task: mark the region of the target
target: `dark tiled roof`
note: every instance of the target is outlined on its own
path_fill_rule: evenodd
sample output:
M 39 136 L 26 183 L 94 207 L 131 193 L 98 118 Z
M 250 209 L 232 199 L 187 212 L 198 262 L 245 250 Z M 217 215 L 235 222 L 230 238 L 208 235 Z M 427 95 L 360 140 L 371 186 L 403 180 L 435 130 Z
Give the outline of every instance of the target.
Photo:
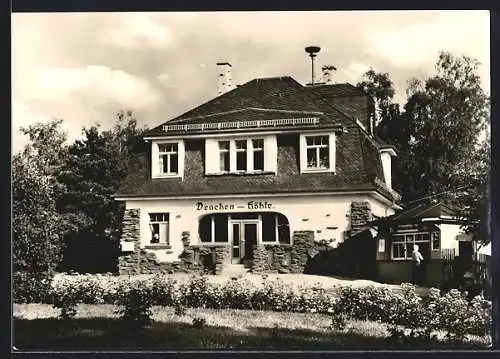
M 276 78 L 255 79 L 213 99 L 149 131 L 145 136 L 165 135 L 162 129 L 163 125 L 184 124 L 193 121 L 217 122 L 215 114 L 251 108 L 256 109 L 268 109 L 267 115 L 277 119 L 283 118 L 284 113 L 279 111 L 273 112 L 268 110 L 281 110 L 299 113 L 306 112 L 323 112 L 322 120 L 334 124 L 341 124 L 345 126 L 352 126 L 352 121 L 349 116 L 325 102 L 321 96 L 317 96 L 290 77 L 274 77 Z M 256 117 L 259 111 L 252 110 L 245 113 Z
M 296 192 L 313 192 L 367 190 L 375 190 L 393 200 L 393 194 L 375 183 L 384 178 L 382 166 L 378 150 L 378 144 L 359 127 L 351 115 L 337 109 L 329 100 L 324 98 L 320 91 L 308 89 L 289 77 L 279 77 L 253 80 L 195 108 L 149 131 L 146 136 L 165 135 L 162 129 L 163 125 L 198 123 L 202 121 L 209 122 L 220 122 L 234 120 L 298 118 L 313 116 L 330 125 L 342 125 L 348 131 L 338 135 L 336 146 L 336 173 L 313 173 L 301 174 L 298 165 L 298 132 L 278 135 L 278 174 L 220 176 L 204 176 L 203 140 L 186 140 L 185 170 L 184 180 L 176 178 L 164 179 L 152 179 L 149 154 L 131 159 L 130 174 L 116 196 L 169 196 L 223 194 Z M 347 84 L 323 86 L 341 96 L 351 93 L 356 97 L 359 93 L 354 86 Z
M 387 224 L 417 223 L 426 218 L 439 218 L 442 216 L 449 216 L 458 220 L 456 211 L 454 209 L 442 202 L 432 203 L 427 203 L 415 205 L 405 210 L 400 211 L 395 214 L 373 222 L 372 225 Z
M 360 89 L 348 83 L 341 83 L 339 84 L 323 85 L 306 87 L 306 89 L 325 98 L 335 97 L 342 96 L 364 96 L 364 92 Z

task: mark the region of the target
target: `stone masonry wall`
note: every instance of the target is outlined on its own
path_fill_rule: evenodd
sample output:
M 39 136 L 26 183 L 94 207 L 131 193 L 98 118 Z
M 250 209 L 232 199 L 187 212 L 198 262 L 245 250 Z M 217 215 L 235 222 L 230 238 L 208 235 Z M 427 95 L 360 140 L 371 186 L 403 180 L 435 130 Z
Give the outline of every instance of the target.
M 291 254 L 292 246 L 280 244 L 261 244 L 253 246 L 253 257 L 251 265 L 251 272 L 256 273 L 260 273 L 269 272 L 285 274 L 286 273 L 290 273 L 291 259 Z
M 204 269 L 202 264 L 194 258 L 193 251 L 189 251 L 189 245 L 190 237 L 189 232 L 182 232 L 182 239 L 184 246 L 184 251 L 179 257 L 179 261 L 169 262 L 159 262 L 156 257 L 155 253 L 140 249 L 140 209 L 127 209 L 124 214 L 122 236 L 121 240 L 127 242 L 134 242 L 134 252 L 119 256 L 118 261 L 119 274 L 123 275 L 140 274 L 170 273 L 181 272 L 200 272 Z
M 370 204 L 369 202 L 351 202 L 350 219 L 350 225 L 351 229 L 348 234 L 351 236 L 355 235 L 365 228 L 366 223 L 370 222 L 372 219 L 372 214 Z
M 140 209 L 126 209 L 124 213 L 123 220 L 122 235 L 121 240 L 125 242 L 134 242 L 134 253 L 119 256 L 118 261 L 119 274 L 130 274 L 139 273 L 138 260 L 138 255 L 140 235 Z M 142 255 L 146 256 L 145 251 Z
M 261 273 L 267 271 L 269 268 L 269 263 L 267 249 L 266 251 L 265 245 L 261 244 L 256 244 L 258 245 L 253 245 L 252 248 L 253 253 L 251 265 L 251 271 L 254 273 Z
M 316 246 L 314 240 L 314 231 L 295 231 L 293 234 L 293 244 L 291 252 L 291 258 L 290 273 L 303 273 L 309 259 L 314 257 L 317 251 Z

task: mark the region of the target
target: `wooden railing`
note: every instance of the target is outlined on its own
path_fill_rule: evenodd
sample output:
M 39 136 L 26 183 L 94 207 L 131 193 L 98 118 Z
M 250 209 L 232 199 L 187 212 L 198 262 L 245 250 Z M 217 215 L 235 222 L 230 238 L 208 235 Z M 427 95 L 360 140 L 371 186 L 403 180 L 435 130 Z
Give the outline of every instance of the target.
M 283 119 L 259 120 L 222 122 L 210 123 L 192 124 L 164 125 L 162 128 L 164 132 L 175 131 L 188 131 L 197 130 L 201 131 L 208 130 L 233 129 L 246 128 L 273 127 L 283 126 L 314 125 L 319 124 L 319 117 L 305 117 L 307 118 Z

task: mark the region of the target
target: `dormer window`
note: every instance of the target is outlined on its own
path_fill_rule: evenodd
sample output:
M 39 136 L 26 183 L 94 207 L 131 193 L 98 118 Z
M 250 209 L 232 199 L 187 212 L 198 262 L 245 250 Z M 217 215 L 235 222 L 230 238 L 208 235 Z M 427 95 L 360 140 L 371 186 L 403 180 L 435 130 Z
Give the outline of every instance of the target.
M 329 169 L 329 141 L 328 136 L 306 136 L 307 169 Z
M 205 175 L 212 175 L 237 174 L 239 175 L 250 174 L 265 174 L 276 173 L 277 165 L 277 143 L 275 135 L 267 135 L 265 136 L 254 136 L 234 138 L 207 138 L 205 141 Z
M 174 175 L 178 174 L 178 162 L 179 158 L 178 151 L 178 143 L 162 143 L 158 145 L 159 156 L 160 164 L 160 174 L 169 175 Z
M 239 171 L 246 171 L 247 167 L 247 141 L 245 140 L 237 140 L 235 141 L 236 161 L 236 170 Z
M 184 167 L 184 153 L 185 155 L 184 141 L 180 140 L 170 140 L 166 141 L 156 141 L 152 142 L 151 154 L 152 172 L 152 178 L 183 177 Z
M 218 142 L 219 150 L 220 168 L 220 172 L 229 172 L 230 168 L 230 142 L 228 141 L 220 141 Z
M 300 155 L 301 171 L 302 173 L 313 172 L 335 172 L 335 133 L 322 133 L 314 134 L 304 134 L 300 135 Z
M 253 150 L 252 148 L 253 154 L 253 166 L 254 166 L 253 170 L 258 171 L 263 171 L 264 169 L 264 140 L 262 139 L 254 139 L 253 141 L 252 139 Z

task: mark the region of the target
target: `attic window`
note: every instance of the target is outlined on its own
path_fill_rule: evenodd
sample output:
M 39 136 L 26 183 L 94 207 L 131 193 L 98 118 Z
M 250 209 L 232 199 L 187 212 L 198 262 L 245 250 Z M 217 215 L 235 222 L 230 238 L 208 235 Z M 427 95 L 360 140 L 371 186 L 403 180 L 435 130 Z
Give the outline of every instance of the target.
M 159 152 L 160 170 L 162 174 L 178 174 L 178 143 L 163 143 L 158 145 Z
M 235 140 L 231 139 L 231 140 L 218 141 L 219 164 L 218 173 L 247 173 L 264 172 L 264 139 L 241 139 Z
M 302 173 L 313 172 L 335 172 L 335 133 L 304 134 L 300 134 L 300 155 L 301 171 Z
M 327 169 L 329 166 L 329 143 L 328 136 L 306 136 L 307 169 Z

